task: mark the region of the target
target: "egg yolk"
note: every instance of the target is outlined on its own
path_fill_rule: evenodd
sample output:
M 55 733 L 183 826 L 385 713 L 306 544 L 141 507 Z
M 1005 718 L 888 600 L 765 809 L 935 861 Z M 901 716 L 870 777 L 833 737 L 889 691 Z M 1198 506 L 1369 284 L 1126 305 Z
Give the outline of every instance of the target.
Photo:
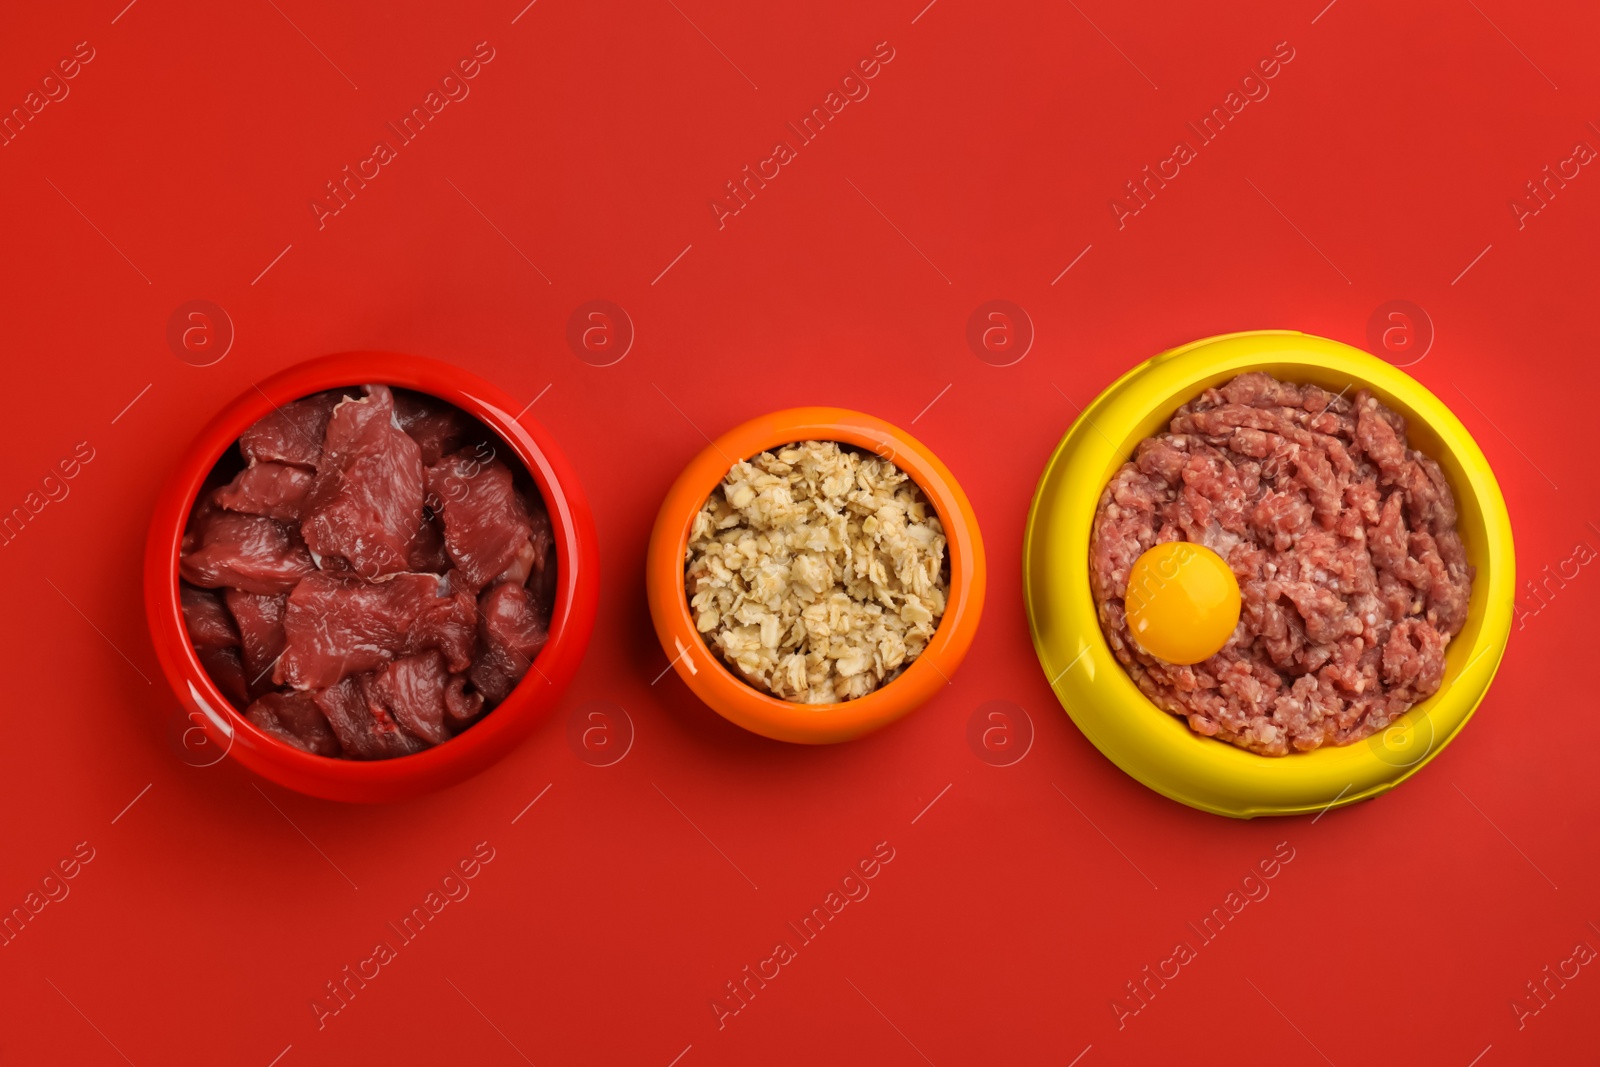
M 1132 634 L 1142 650 L 1167 663 L 1182 665 L 1199 663 L 1220 651 L 1234 632 L 1240 616 L 1241 598 L 1237 581 L 1227 563 L 1211 549 L 1186 541 L 1160 543 L 1142 554 L 1131 569 L 1125 601 L 1126 620 Z

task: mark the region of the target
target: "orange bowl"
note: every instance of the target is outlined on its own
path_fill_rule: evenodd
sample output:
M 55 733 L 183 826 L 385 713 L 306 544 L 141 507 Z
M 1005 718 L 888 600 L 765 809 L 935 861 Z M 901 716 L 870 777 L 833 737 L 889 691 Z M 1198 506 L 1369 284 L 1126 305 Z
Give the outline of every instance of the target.
M 764 415 L 725 432 L 692 460 L 669 490 L 654 525 L 646 560 L 647 593 L 656 632 L 673 669 L 704 703 L 738 726 L 773 739 L 820 745 L 850 740 L 881 728 L 909 713 L 945 687 L 970 646 L 979 624 L 986 586 L 984 551 L 973 507 L 948 469 L 922 443 L 889 422 L 859 412 L 829 407 L 801 407 Z M 703 640 L 691 614 L 684 582 L 685 559 L 692 520 L 734 463 L 778 446 L 804 440 L 829 440 L 867 450 L 893 463 L 911 477 L 935 509 L 946 532 L 950 580 L 945 611 L 929 643 L 899 676 L 863 698 L 830 704 L 800 704 L 772 697 L 740 679 Z

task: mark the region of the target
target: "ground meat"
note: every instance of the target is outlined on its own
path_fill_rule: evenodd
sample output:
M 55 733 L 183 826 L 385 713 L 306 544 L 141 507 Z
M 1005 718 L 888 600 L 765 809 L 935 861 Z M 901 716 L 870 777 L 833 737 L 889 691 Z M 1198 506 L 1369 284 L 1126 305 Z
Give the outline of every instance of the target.
M 527 472 L 496 454 L 489 429 L 445 401 L 380 384 L 319 393 L 276 409 L 249 429 L 216 467 L 191 512 L 180 554 L 180 603 L 199 661 L 227 699 L 264 732 L 306 752 L 354 760 L 402 757 L 448 741 L 507 698 L 529 671 L 547 639 L 556 596 L 557 563 L 551 519 Z
M 1249 372 L 1179 408 L 1167 431 L 1138 443 L 1133 459 L 1118 470 L 1101 496 L 1090 539 L 1090 579 L 1101 625 L 1110 646 L 1146 697 L 1197 731 L 1267 756 L 1345 744 L 1378 732 L 1441 685 L 1446 647 L 1465 623 L 1473 575 L 1456 527 L 1455 501 L 1438 463 L 1407 445 L 1404 419 L 1363 390 L 1351 398 Z M 1175 539 L 1204 544 L 1228 562 L 1240 585 L 1241 621 L 1223 649 L 1201 663 L 1181 667 L 1156 659 L 1138 646 L 1125 623 L 1124 598 L 1132 565 L 1147 548 Z

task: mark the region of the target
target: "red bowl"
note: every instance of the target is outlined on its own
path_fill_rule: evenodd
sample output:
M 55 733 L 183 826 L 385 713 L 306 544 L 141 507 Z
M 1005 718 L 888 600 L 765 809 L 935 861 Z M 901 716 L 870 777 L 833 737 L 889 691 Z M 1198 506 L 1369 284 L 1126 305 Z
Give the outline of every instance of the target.
M 203 728 L 210 742 L 261 776 L 296 791 L 333 800 L 375 803 L 404 799 L 463 781 L 505 755 L 553 708 L 581 662 L 593 629 L 598 601 L 598 547 L 592 516 L 575 473 L 551 436 L 502 390 L 451 364 L 401 354 L 360 352 L 321 357 L 289 368 L 237 397 L 202 429 L 178 463 L 157 500 L 145 557 L 145 600 L 152 639 L 164 673 L 191 721 Z M 453 404 L 485 424 L 508 445 L 530 473 L 550 513 L 557 556 L 558 590 L 547 641 L 530 672 L 505 700 L 464 733 L 419 754 L 368 762 L 321 757 L 296 749 L 263 732 L 232 706 L 201 666 L 184 624 L 179 597 L 179 557 L 182 535 L 199 490 L 216 463 L 245 430 L 276 407 L 322 390 L 377 382 L 426 393 Z

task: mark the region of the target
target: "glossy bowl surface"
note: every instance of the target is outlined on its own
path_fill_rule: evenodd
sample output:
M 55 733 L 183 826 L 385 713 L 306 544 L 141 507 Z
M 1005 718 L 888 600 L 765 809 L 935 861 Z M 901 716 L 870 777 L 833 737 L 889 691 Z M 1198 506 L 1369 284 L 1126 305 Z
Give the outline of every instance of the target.
M 1337 342 L 1292 331 L 1259 331 L 1213 337 L 1163 353 L 1129 371 L 1089 405 L 1064 437 L 1044 471 L 1029 515 L 1024 550 L 1024 593 L 1037 655 L 1063 707 L 1090 741 L 1129 775 L 1174 800 L 1202 810 L 1234 817 L 1299 814 L 1349 804 L 1389 790 L 1426 764 L 1457 734 L 1481 701 L 1497 669 L 1511 629 L 1515 585 L 1512 533 L 1505 503 L 1486 458 L 1456 416 L 1419 382 L 1386 362 Z M 1467 623 L 1448 648 L 1445 678 L 1437 694 L 1415 706 L 1386 730 L 1353 744 L 1278 757 L 1265 757 L 1192 732 L 1185 721 L 1161 710 L 1143 695 L 1114 655 L 1100 629 L 1088 579 L 1091 524 L 1103 489 L 1140 440 L 1163 429 L 1177 408 L 1206 389 L 1253 369 L 1338 392 L 1365 388 L 1406 418 L 1410 444 L 1440 463 L 1456 498 L 1460 535 L 1476 572 Z
M 389 803 L 463 781 L 505 755 L 552 709 L 579 666 L 593 629 L 598 597 L 598 547 L 591 513 L 575 474 L 552 437 L 503 391 L 454 365 L 414 356 L 379 352 L 355 352 L 317 358 L 289 368 L 261 382 L 226 405 L 198 434 L 182 455 L 159 496 L 150 525 L 145 558 L 145 603 L 151 635 L 161 666 L 190 723 L 221 751 L 265 778 L 299 792 L 340 801 Z M 300 751 L 259 730 L 226 700 L 199 663 L 184 626 L 178 591 L 180 542 L 193 502 L 212 468 L 245 429 L 278 406 L 319 391 L 373 382 L 411 389 L 450 402 L 489 427 L 531 474 L 551 516 L 558 562 L 558 589 L 548 640 L 528 674 L 506 700 L 457 737 L 415 755 L 370 762 L 328 758 Z
M 920 442 L 889 422 L 859 412 L 829 407 L 801 407 L 761 416 L 725 432 L 692 460 L 668 492 L 655 523 L 647 554 L 646 579 L 651 613 L 663 651 L 682 680 L 706 705 L 745 729 L 782 741 L 818 744 L 848 741 L 894 722 L 945 688 L 971 643 L 979 624 L 986 587 L 984 551 L 977 521 L 969 501 L 948 469 Z M 707 645 L 694 624 L 684 586 L 685 553 L 694 516 L 734 463 L 781 445 L 804 440 L 830 440 L 867 450 L 894 463 L 914 480 L 937 511 L 946 534 L 950 579 L 946 610 L 928 645 L 901 675 L 863 698 L 826 705 L 803 705 L 771 697 L 739 679 Z

